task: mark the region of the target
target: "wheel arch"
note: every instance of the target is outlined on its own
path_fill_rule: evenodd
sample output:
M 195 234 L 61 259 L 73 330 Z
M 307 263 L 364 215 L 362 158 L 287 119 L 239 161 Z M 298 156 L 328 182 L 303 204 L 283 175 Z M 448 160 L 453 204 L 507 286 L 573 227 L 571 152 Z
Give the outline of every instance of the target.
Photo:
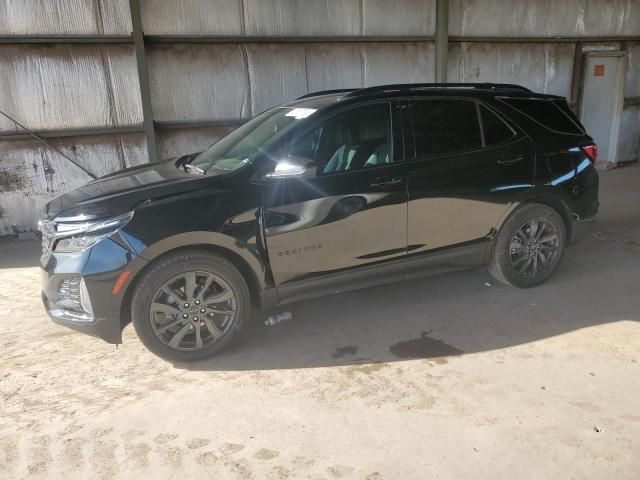
M 558 213 L 562 218 L 565 225 L 567 237 L 567 244 L 570 243 L 573 233 L 573 223 L 574 217 L 567 203 L 556 193 L 542 190 L 544 191 L 536 191 L 522 198 L 518 201 L 513 203 L 510 208 L 506 210 L 495 227 L 493 236 L 485 257 L 485 263 L 489 264 L 498 232 L 503 226 L 505 222 L 521 208 L 528 204 L 535 203 L 546 205 Z
M 572 237 L 573 229 L 574 216 L 568 204 L 557 192 L 553 192 L 546 190 L 533 191 L 512 204 L 512 206 L 503 214 L 495 228 L 496 232 L 500 230 L 508 218 L 525 205 L 532 203 L 537 203 L 545 205 L 555 210 L 560 215 L 564 222 L 567 234 L 568 243 Z
M 566 230 L 567 243 L 570 243 L 573 232 L 573 218 L 569 206 L 557 196 L 548 194 L 541 194 L 527 201 L 530 203 L 537 203 L 545 205 L 555 210 L 560 215 L 564 222 Z
M 220 255 L 232 263 L 238 270 L 247 283 L 252 304 L 259 308 L 262 296 L 261 292 L 268 288 L 265 281 L 265 266 L 258 256 L 252 252 L 246 244 L 242 245 L 239 240 L 225 235 L 209 232 L 193 232 L 193 233 L 167 238 L 145 249 L 140 256 L 147 262 L 137 270 L 127 284 L 120 307 L 120 326 L 122 331 L 131 321 L 131 301 L 136 287 L 146 272 L 161 259 L 178 251 L 196 249 L 205 250 Z M 226 237 L 221 241 L 221 237 Z M 197 235 L 201 233 L 205 235 Z

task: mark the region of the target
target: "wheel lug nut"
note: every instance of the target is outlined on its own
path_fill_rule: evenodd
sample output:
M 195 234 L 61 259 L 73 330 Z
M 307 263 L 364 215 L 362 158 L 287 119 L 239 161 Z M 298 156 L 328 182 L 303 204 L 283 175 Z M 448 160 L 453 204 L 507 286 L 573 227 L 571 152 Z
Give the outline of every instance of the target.
M 194 321 L 198 321 L 198 317 L 197 316 L 193 318 Z
M 206 311 L 206 309 L 205 308 L 201 308 L 200 311 L 201 313 L 205 313 Z
M 189 306 L 188 302 L 187 304 L 186 302 L 184 305 L 185 308 L 188 308 Z
M 199 305 L 200 303 L 199 299 L 198 301 L 197 299 L 195 302 L 196 305 Z
M 183 318 L 188 318 L 188 315 L 187 314 L 183 314 Z

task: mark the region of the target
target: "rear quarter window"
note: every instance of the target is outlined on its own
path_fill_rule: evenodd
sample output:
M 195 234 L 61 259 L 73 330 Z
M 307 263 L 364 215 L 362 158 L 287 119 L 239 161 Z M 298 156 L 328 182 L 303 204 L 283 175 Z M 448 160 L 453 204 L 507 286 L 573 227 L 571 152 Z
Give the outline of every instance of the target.
M 500 98 L 501 101 L 512 107 L 542 126 L 552 131 L 567 134 L 580 135 L 584 135 L 584 130 L 562 110 L 562 108 L 556 104 L 554 100 L 548 99 L 524 98 Z

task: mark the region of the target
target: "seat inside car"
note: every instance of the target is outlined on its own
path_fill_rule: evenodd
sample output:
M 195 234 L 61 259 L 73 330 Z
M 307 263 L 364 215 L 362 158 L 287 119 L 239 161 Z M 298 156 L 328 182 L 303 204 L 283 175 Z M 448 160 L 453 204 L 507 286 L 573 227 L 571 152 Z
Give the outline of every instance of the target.
M 368 132 L 360 132 L 353 122 L 345 122 L 335 126 L 333 132 L 327 132 L 327 144 L 335 150 L 323 170 L 323 174 L 360 169 L 389 163 L 389 146 L 385 138 L 371 138 L 377 133 L 375 128 Z M 332 143 L 331 138 L 336 139 Z
M 323 170 L 324 175 L 325 174 L 341 171 L 349 170 L 351 163 L 358 152 L 360 140 L 357 127 L 351 122 L 345 122 L 334 125 L 332 129 L 326 132 L 326 144 L 327 150 L 331 149 L 335 149 L 332 155 Z

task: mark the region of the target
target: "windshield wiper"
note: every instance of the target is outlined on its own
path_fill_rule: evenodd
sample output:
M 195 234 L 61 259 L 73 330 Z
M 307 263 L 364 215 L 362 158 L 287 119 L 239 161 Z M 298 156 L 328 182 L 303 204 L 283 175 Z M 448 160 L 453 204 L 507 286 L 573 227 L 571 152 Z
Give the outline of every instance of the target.
M 202 175 L 206 175 L 206 171 L 201 168 L 191 164 L 187 163 L 186 162 L 183 166 L 185 171 L 186 171 L 190 173 L 196 173 Z

